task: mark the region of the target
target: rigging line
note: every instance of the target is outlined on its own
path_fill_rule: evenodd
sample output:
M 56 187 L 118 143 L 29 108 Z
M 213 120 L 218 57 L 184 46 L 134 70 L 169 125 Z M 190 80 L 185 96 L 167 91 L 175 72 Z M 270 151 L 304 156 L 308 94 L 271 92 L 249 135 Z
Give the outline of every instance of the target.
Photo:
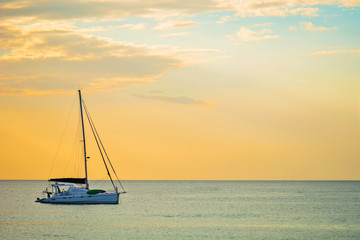
M 104 157 L 99 143 L 95 133 L 94 128 L 90 121 L 89 113 L 86 107 L 84 107 L 85 111 L 87 117 L 92 131 L 97 144 L 99 150 L 103 161 L 108 174 L 114 188 L 116 191 L 116 188 L 114 184 L 110 173 L 108 168 Z M 81 102 L 84 104 L 84 101 Z
M 79 144 L 78 142 L 80 138 L 81 140 L 80 134 L 81 134 L 80 130 L 81 126 L 81 119 L 80 114 L 78 115 L 76 132 L 75 135 L 74 133 L 72 145 L 71 152 L 68 153 L 66 163 L 64 166 L 63 171 L 64 171 L 62 175 L 69 175 L 74 177 L 78 176 L 82 176 L 80 174 L 77 174 L 77 168 L 79 168 L 77 161 L 76 161 L 78 158 L 77 154 L 79 150 Z M 75 165 L 72 165 L 72 162 L 75 162 Z M 71 171 L 67 171 L 70 167 Z M 78 171 L 78 173 L 80 172 L 80 168 Z
M 124 193 L 126 192 L 121 182 L 118 177 L 116 172 L 109 158 L 104 146 L 103 145 L 100 137 L 95 126 L 91 117 L 89 113 L 89 121 L 91 121 L 91 124 L 94 126 L 95 132 L 103 150 L 109 163 L 110 163 L 110 165 L 119 183 L 119 184 L 124 192 Z M 88 111 L 85 102 L 83 102 L 84 108 L 85 108 L 87 112 Z
M 78 141 L 76 145 L 75 152 L 75 156 L 74 154 L 76 161 L 76 166 L 75 164 L 76 170 L 76 175 L 74 176 L 80 177 L 82 174 L 82 170 L 84 169 L 83 165 L 83 161 L 80 161 L 80 160 L 83 155 L 83 148 L 80 148 L 81 136 L 81 117 L 79 113 L 77 129 L 76 133 L 77 141 Z
M 73 110 L 76 97 L 76 94 L 73 99 L 71 107 L 66 121 L 65 127 L 62 134 L 59 144 L 57 148 L 55 156 L 52 163 L 48 177 L 49 179 L 51 175 L 55 164 L 56 159 L 57 161 L 59 151 L 61 146 L 61 144 L 63 140 L 66 130 L 67 129 L 70 117 Z
M 126 192 L 120 180 L 119 179 L 110 159 L 107 154 L 106 150 L 102 143 L 101 139 L 98 133 L 94 123 L 93 122 L 91 117 L 89 114 L 90 120 L 91 122 L 94 127 L 97 137 L 98 138 L 103 150 L 110 165 L 116 177 L 118 182 L 119 182 L 119 184 L 123 191 L 123 193 L 127 193 Z
M 97 137 L 99 140 L 103 150 L 112 169 L 119 183 L 119 184 L 124 192 L 124 193 L 126 192 L 121 182 L 118 177 L 116 172 L 108 156 L 104 146 L 103 145 L 100 137 L 97 131 L 95 124 L 94 124 L 90 114 L 89 115 L 89 116 L 91 123 L 94 127 Z M 85 108 L 86 108 L 86 104 L 84 103 Z
M 82 101 L 87 117 L 93 133 L 95 139 L 99 149 L 101 155 L 106 168 L 108 174 L 113 185 L 115 190 L 116 190 L 116 188 L 114 184 L 110 173 L 106 163 L 105 159 L 103 155 L 103 151 L 106 153 L 104 148 L 102 146 L 103 150 L 102 150 L 99 144 L 99 141 L 101 144 L 101 141 L 98 135 L 97 134 L 95 126 L 92 120 L 88 110 L 86 106 L 84 101 Z M 111 165 L 111 162 L 110 163 Z
M 78 173 L 80 173 L 80 168 L 78 163 L 79 147 L 79 139 L 81 139 L 80 134 L 81 121 L 80 114 L 79 114 L 78 118 L 78 122 L 76 132 L 73 143 L 72 150 L 68 158 L 69 159 L 75 159 L 75 166 L 71 166 L 73 170 L 72 175 L 72 176 L 76 177 L 77 176 L 82 176 Z M 69 165 L 69 161 L 68 159 L 67 166 Z

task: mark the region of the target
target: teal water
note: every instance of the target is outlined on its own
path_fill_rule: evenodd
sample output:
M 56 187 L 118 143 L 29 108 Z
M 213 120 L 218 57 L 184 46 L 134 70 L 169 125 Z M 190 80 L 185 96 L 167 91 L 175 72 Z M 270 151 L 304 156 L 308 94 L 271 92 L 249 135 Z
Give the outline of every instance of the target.
M 121 203 L 117 205 L 47 205 L 34 202 L 37 197 L 43 196 L 42 191 L 48 185 L 47 181 L 0 181 L 0 239 L 360 239 L 360 181 L 354 181 L 124 181 L 123 183 L 128 193 L 121 196 Z M 103 181 L 90 181 L 91 188 L 102 188 Z

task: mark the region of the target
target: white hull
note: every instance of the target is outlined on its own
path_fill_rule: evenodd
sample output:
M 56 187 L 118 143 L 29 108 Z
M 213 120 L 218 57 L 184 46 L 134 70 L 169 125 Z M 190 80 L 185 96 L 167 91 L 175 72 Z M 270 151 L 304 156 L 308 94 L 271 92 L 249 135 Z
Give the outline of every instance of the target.
M 53 204 L 118 204 L 119 200 L 119 193 L 97 193 L 99 194 L 91 195 L 87 194 L 81 195 L 63 195 L 55 196 L 47 198 L 38 199 L 36 202 Z

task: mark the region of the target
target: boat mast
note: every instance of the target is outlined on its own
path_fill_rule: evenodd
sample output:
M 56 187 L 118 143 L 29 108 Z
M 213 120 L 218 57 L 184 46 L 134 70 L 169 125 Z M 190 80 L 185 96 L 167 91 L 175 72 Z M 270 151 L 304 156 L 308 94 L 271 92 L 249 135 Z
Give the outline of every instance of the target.
M 89 189 L 88 179 L 87 168 L 87 160 L 86 151 L 85 134 L 84 125 L 83 116 L 82 99 L 81 95 L 81 91 L 80 89 L 78 90 L 79 96 L 80 107 L 81 121 L 82 125 L 83 143 L 84 153 L 85 171 L 85 179 L 86 189 Z

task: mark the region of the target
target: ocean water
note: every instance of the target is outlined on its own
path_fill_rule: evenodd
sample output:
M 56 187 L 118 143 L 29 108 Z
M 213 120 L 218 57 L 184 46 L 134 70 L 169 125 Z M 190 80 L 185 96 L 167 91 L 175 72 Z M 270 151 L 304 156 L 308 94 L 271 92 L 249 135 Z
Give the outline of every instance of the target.
M 307 239 L 360 239 L 360 181 L 354 181 L 123 181 L 127 194 L 121 195 L 121 203 L 117 205 L 56 205 L 35 203 L 35 198 L 43 196 L 42 192 L 47 185 L 47 181 L 0 181 L 0 239 Z M 90 181 L 91 188 L 102 188 L 104 181 Z

